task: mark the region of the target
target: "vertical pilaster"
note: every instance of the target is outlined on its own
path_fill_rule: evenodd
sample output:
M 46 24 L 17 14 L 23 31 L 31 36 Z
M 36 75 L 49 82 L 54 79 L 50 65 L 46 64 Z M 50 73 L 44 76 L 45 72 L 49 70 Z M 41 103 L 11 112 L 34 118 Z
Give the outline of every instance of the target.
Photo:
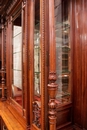
M 49 82 L 48 86 L 49 100 L 48 107 L 49 105 L 49 113 L 48 111 L 49 115 L 49 130 L 56 130 L 56 106 L 55 99 L 56 95 L 57 85 L 55 82 L 57 78 L 56 75 L 56 50 L 55 35 L 55 30 L 54 25 L 55 27 L 54 16 L 54 0 L 49 0 L 49 54 L 50 52 L 49 57 L 49 64 L 50 62 L 49 67 Z
M 4 57 L 5 59 L 4 54 L 4 31 L 3 18 L 2 21 L 2 55 L 1 53 L 2 57 L 2 65 L 1 69 L 2 75 L 2 83 L 1 81 L 2 87 L 2 101 L 6 100 L 5 95 L 5 68 Z

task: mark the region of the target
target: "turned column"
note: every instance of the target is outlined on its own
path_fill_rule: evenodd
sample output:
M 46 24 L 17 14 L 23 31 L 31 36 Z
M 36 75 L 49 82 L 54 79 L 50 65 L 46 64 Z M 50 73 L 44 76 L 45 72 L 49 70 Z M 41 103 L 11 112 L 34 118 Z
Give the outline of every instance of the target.
M 5 50 L 4 45 L 4 31 L 3 18 L 2 20 L 2 54 L 1 52 L 2 58 L 2 65 L 1 70 L 2 74 L 2 78 L 1 81 L 2 79 L 1 85 L 2 83 L 2 101 L 6 100 L 5 95 L 5 71 L 4 58 L 5 58 L 4 55 L 4 48 Z
M 49 115 L 49 129 L 52 130 L 56 130 L 56 106 L 55 99 L 56 95 L 57 85 L 55 82 L 57 78 L 56 73 L 56 50 L 55 35 L 55 29 L 54 14 L 54 0 L 49 0 L 49 54 L 50 52 L 49 57 L 49 64 L 50 62 L 49 67 L 49 82 L 48 86 L 49 100 L 48 107 L 49 105 L 49 113 L 48 111 Z

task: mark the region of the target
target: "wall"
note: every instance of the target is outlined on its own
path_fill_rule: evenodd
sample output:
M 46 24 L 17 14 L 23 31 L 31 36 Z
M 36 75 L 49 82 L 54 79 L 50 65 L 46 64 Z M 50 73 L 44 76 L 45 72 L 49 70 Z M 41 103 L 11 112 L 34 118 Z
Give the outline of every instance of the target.
M 73 8 L 74 6 L 73 11 L 74 15 L 73 20 L 75 29 L 74 27 L 74 34 L 73 32 L 74 38 L 73 47 L 74 51 L 73 60 L 74 64 L 73 69 L 74 69 L 73 73 L 74 75 L 72 76 L 74 76 L 73 80 L 74 86 L 73 94 L 74 98 L 74 123 L 82 127 L 83 128 L 87 129 L 87 0 L 77 0 L 73 1 Z

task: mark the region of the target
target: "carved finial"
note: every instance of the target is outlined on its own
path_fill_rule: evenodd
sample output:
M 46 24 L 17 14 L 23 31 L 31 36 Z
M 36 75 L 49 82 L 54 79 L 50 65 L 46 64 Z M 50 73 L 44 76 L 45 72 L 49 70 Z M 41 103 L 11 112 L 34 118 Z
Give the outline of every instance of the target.
M 50 72 L 49 75 L 49 79 L 50 83 L 48 85 L 49 101 L 49 104 L 48 102 L 49 108 L 49 113 L 48 111 L 49 115 L 49 118 L 50 130 L 56 130 L 55 126 L 56 128 L 56 101 L 55 103 L 56 91 L 58 86 L 55 82 L 57 78 L 56 73 L 54 72 Z

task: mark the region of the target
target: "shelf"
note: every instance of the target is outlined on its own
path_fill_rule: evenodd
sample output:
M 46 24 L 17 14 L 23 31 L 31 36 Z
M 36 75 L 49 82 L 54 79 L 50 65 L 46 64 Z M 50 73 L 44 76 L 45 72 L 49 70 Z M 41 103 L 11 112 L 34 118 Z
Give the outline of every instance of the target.
M 40 72 L 33 72 L 36 74 L 42 73 Z
M 57 73 L 60 74 L 70 74 L 71 71 L 69 70 L 64 70 L 60 71 L 62 70 L 57 70 Z
M 62 61 L 67 61 L 69 59 L 65 58 L 62 58 Z
M 63 75 L 59 75 L 58 78 L 68 78 L 69 76 L 69 74 L 61 74 Z
M 59 33 L 68 34 L 70 29 L 70 28 L 71 27 L 67 26 L 65 27 L 61 28 L 63 27 L 57 28 L 55 29 L 56 33 L 61 32 Z
M 67 36 L 63 36 L 61 32 L 61 36 L 59 33 L 58 37 L 56 34 L 56 44 L 67 45 L 68 45 L 69 41 L 69 37 Z
M 57 29 L 66 28 L 64 27 L 69 28 L 70 28 L 70 24 L 68 20 L 61 22 L 56 22 L 55 27 Z
M 35 45 L 34 44 L 34 49 L 37 50 L 41 50 L 40 47 L 41 46 Z
M 70 93 L 66 92 L 61 91 L 63 92 L 62 93 L 58 93 L 56 97 L 56 99 L 61 98 L 63 98 L 67 96 L 70 96 Z
M 71 89 L 69 89 L 70 87 L 70 77 L 71 71 L 69 70 L 70 68 L 70 49 L 71 51 L 70 44 L 70 24 L 68 20 L 68 18 L 66 21 L 58 23 L 60 22 L 57 22 L 55 26 L 56 40 L 56 57 L 57 63 L 56 61 L 57 66 L 57 70 L 56 68 L 58 78 L 57 81 L 59 87 L 58 88 L 57 94 L 56 98 L 59 103 L 59 105 L 70 101 L 70 92 L 71 94 L 70 90 L 69 92 L 67 91 Z

